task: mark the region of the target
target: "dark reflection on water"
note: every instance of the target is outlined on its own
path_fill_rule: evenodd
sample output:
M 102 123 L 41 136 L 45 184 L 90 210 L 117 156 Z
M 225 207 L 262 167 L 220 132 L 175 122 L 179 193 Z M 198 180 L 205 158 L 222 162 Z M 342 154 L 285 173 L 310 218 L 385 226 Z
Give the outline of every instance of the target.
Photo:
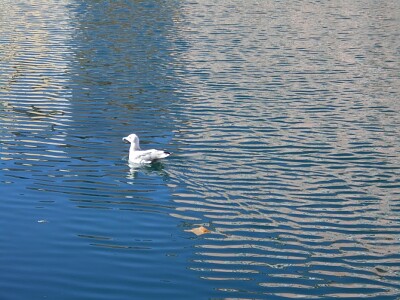
M 32 1 L 28 3 L 0 1 L 0 135 L 1 139 L 0 262 L 0 299 L 147 299 L 163 297 L 171 299 L 204 298 L 276 299 L 297 298 L 358 298 L 395 299 L 400 295 L 399 149 L 398 2 L 343 1 L 339 3 L 258 1 L 237 2 L 183 1 Z M 127 163 L 127 147 L 120 139 L 133 131 L 139 134 L 144 148 L 166 148 L 175 154 L 166 160 L 149 166 L 132 166 Z M 212 233 L 196 237 L 187 230 L 205 225 Z

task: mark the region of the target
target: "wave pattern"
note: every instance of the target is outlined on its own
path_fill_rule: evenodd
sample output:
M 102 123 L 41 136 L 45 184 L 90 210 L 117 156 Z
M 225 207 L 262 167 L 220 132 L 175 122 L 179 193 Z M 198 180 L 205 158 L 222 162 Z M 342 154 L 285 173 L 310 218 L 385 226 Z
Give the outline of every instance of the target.
M 198 240 L 191 268 L 203 273 L 202 278 L 219 282 L 218 289 L 234 297 L 253 298 L 273 296 L 285 298 L 356 297 L 393 297 L 399 294 L 399 178 L 399 150 L 398 85 L 394 33 L 395 23 L 389 6 L 376 11 L 374 27 L 366 28 L 369 8 L 362 7 L 360 2 L 333 7 L 314 3 L 304 4 L 297 13 L 293 9 L 297 4 L 270 3 L 222 5 L 209 2 L 207 6 L 199 3 L 186 6 L 187 23 L 182 22 L 180 39 L 188 41 L 182 56 L 190 76 L 184 77 L 184 99 L 174 107 L 181 127 L 175 132 L 180 151 L 185 153 L 184 166 L 173 175 L 186 184 L 188 191 L 173 193 L 178 206 L 176 215 L 192 223 L 211 227 L 214 234 Z
M 169 299 L 281 299 L 300 298 L 311 299 L 348 298 L 395 299 L 400 296 L 400 210 L 399 71 L 398 2 L 342 1 L 338 3 L 315 1 L 133 1 L 0 1 L 0 185 L 0 249 L 0 299 L 154 299 L 162 296 Z M 166 162 L 131 170 L 126 162 L 127 149 L 120 138 L 132 132 L 139 133 L 144 148 L 165 147 L 174 153 Z M 188 230 L 201 225 L 212 232 L 196 237 Z
M 66 159 L 63 149 L 66 130 L 71 122 L 68 83 L 68 79 L 65 75 L 69 71 L 68 60 L 69 50 L 65 46 L 65 42 L 70 37 L 66 33 L 70 28 L 61 12 L 50 5 L 42 8 L 55 11 L 51 18 L 45 20 L 42 15 L 38 15 L 34 2 L 31 11 L 25 11 L 24 4 L 5 1 L 0 21 L 2 37 L 7 38 L 1 43 L 0 70 L 1 123 L 2 146 L 1 155 L 3 161 L 17 160 L 16 164 L 27 171 L 33 161 L 35 165 L 49 160 Z M 58 28 L 50 26 L 59 19 Z M 13 31 L 13 36 L 8 35 L 9 31 Z
M 169 179 L 163 164 L 131 171 L 127 163 L 127 146 L 123 144 L 121 138 L 134 131 L 141 135 L 143 147 L 166 145 L 171 138 L 171 125 L 165 112 L 172 98 L 170 85 L 176 80 L 167 74 L 171 58 L 168 51 L 168 41 L 159 41 L 170 26 L 169 6 L 154 11 L 154 3 L 123 2 L 37 1 L 24 2 L 0 1 L 0 123 L 0 171 L 0 243 L 3 254 L 0 259 L 0 299 L 36 299 L 45 298 L 64 299 L 155 298 L 161 293 L 168 298 L 187 299 L 193 291 L 206 290 L 205 286 L 187 284 L 196 277 L 185 272 L 186 239 L 177 236 L 183 234 L 176 220 L 168 215 L 175 207 L 170 201 L 169 190 L 165 183 Z M 183 291 L 176 286 L 190 286 Z

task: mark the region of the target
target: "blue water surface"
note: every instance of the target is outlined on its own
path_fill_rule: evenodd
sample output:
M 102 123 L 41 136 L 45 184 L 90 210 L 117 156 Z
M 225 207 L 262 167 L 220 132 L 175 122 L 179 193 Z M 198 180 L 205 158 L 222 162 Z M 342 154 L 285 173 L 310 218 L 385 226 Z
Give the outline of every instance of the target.
M 400 295 L 400 200 L 399 36 L 399 5 L 398 1 L 212 1 L 77 1 L 0 1 L 0 299 L 293 299 L 397 299 Z M 128 148 L 121 138 L 133 132 L 140 136 L 142 148 L 166 149 L 174 154 L 164 161 L 140 168 L 131 167 L 127 162 Z M 191 230 L 202 225 L 212 232 L 197 236 Z

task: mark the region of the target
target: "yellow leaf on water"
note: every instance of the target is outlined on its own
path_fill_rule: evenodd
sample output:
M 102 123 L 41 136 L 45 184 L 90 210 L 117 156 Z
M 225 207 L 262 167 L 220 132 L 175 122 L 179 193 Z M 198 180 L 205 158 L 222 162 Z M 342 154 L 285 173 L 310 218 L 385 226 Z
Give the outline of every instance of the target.
M 201 235 L 212 232 L 203 226 L 199 226 L 201 227 L 191 229 L 190 231 L 197 235 L 197 236 Z

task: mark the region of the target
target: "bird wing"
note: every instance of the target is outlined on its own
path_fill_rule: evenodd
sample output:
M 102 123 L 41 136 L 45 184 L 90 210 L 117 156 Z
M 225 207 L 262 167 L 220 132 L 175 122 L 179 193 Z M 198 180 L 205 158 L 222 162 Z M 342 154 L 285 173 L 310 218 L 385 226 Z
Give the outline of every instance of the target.
M 170 153 L 169 152 L 153 149 L 149 150 L 141 151 L 135 151 L 130 159 L 132 161 L 140 163 L 149 163 L 155 160 L 159 159 L 164 158 L 170 155 Z

